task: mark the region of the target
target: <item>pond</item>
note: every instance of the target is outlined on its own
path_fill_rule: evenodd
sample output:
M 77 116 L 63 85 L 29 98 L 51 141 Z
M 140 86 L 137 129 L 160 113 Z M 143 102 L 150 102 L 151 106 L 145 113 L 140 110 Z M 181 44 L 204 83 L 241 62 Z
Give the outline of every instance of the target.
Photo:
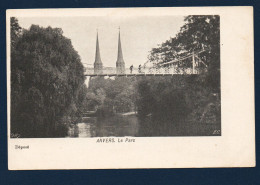
M 81 122 L 70 126 L 68 133 L 68 137 L 77 137 L 81 138 L 96 137 L 107 137 L 111 136 L 120 137 L 128 136 L 139 137 L 149 137 L 182 136 L 208 136 L 212 135 L 217 136 L 221 135 L 220 130 L 220 123 L 204 123 L 185 121 L 187 122 L 178 122 L 152 119 L 152 117 L 145 117 L 145 119 L 139 119 L 136 114 L 128 113 L 123 114 L 117 114 L 113 116 L 101 119 L 96 117 L 84 117 Z
M 70 126 L 68 133 L 68 137 L 77 137 L 81 138 L 90 137 L 104 137 L 113 136 L 117 137 L 130 136 L 138 136 L 139 128 L 138 119 L 136 115 L 134 114 L 117 114 L 117 115 L 106 118 L 101 119 L 96 117 L 84 117 L 80 123 L 75 124 Z

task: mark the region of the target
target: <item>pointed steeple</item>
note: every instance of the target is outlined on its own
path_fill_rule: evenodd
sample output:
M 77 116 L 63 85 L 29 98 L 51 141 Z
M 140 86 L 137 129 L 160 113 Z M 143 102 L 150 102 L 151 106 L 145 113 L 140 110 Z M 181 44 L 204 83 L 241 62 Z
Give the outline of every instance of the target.
M 98 36 L 98 32 L 97 32 L 96 47 L 96 52 L 94 66 L 94 72 L 95 74 L 99 74 L 102 73 L 103 66 L 102 63 L 100 55 L 99 42 Z
M 125 73 L 125 64 L 123 59 L 123 55 L 121 45 L 120 32 L 120 28 L 119 26 L 119 30 L 118 45 L 118 52 L 117 59 L 116 63 L 117 73 Z
M 118 52 L 117 61 L 123 61 L 123 57 L 121 45 L 120 33 L 120 29 L 119 31 L 119 35 L 118 42 Z

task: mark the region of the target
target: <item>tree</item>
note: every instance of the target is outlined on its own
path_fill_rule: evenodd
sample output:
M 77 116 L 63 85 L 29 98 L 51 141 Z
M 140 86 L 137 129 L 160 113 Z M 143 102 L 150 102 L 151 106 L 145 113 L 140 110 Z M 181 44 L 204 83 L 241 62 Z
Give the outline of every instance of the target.
M 22 99 L 22 87 L 20 83 L 20 81 L 23 76 L 23 72 L 15 65 L 14 66 L 13 58 L 15 57 L 16 53 L 15 47 L 17 43 L 17 42 L 21 36 L 22 33 L 21 28 L 16 17 L 11 17 L 10 21 L 11 31 L 10 37 L 11 35 L 11 71 L 11 119 L 15 122 L 17 113 L 18 115 L 18 109 Z M 15 132 L 16 132 L 14 128 L 13 130 Z
M 12 92 L 20 91 L 21 99 L 18 103 L 12 96 L 12 104 L 17 104 L 17 111 L 14 111 L 13 106 L 10 110 L 16 112 L 12 120 L 12 132 L 17 132 L 23 137 L 49 137 L 62 136 L 66 135 L 66 130 L 67 126 L 64 122 L 64 116 L 72 118 L 76 116 L 82 107 L 86 88 L 84 88 L 84 69 L 78 54 L 74 49 L 69 39 L 63 36 L 63 31 L 59 28 L 43 28 L 36 25 L 32 25 L 29 30 L 24 30 L 22 34 L 16 42 L 11 60 L 12 74 L 11 73 L 12 83 Z M 16 73 L 13 71 L 18 71 L 22 74 L 20 79 L 16 81 Z M 68 124 L 71 120 L 65 119 Z M 13 24 L 15 29 L 18 24 Z M 25 120 L 33 120 L 30 122 Z M 24 125 L 27 125 L 25 129 Z M 63 132 L 58 131 L 63 130 Z
M 186 51 L 190 52 L 195 51 L 204 50 L 208 50 L 199 57 L 205 57 L 208 64 L 208 72 L 205 77 L 206 86 L 211 87 L 213 92 L 220 92 L 220 34 L 220 17 L 217 15 L 213 15 L 211 16 L 188 16 L 185 18 L 186 24 L 182 27 L 180 32 L 177 36 L 176 43 L 180 43 Z
M 203 15 L 191 15 L 184 18 L 185 24 L 181 28 L 178 34 L 174 37 L 167 40 L 161 44 L 156 48 L 152 49 L 148 58 L 150 62 L 157 63 L 161 62 L 163 63 L 174 60 L 196 51 L 207 50 L 199 56 L 206 59 L 208 66 L 208 72 L 201 81 L 205 81 L 207 86 L 211 86 L 212 91 L 219 92 L 220 82 L 220 19 L 218 15 L 211 15 L 207 16 Z
M 15 45 L 18 39 L 21 35 L 22 29 L 19 24 L 18 21 L 18 19 L 14 17 L 11 17 L 10 22 L 11 26 L 10 24 L 11 28 L 11 47 L 13 48 Z

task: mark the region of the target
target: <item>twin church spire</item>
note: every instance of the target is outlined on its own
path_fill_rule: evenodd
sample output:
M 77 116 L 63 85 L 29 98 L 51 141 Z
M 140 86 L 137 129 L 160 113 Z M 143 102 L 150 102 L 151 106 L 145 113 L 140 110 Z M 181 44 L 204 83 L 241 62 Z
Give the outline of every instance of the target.
M 124 73 L 125 73 L 125 64 L 123 59 L 123 55 L 121 46 L 120 31 L 120 27 L 119 29 L 118 46 L 118 52 L 116 64 L 116 70 L 117 74 Z M 98 34 L 97 32 L 96 48 L 96 52 L 94 66 L 94 73 L 97 74 L 102 74 L 103 72 L 103 66 L 100 55 L 99 42 L 98 38 Z

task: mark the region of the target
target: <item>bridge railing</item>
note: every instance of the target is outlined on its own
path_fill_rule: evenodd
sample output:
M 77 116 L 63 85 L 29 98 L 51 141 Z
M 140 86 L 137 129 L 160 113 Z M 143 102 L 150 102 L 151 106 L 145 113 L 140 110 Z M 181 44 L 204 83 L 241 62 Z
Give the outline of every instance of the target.
M 199 72 L 199 70 L 190 68 L 179 68 L 176 66 L 173 66 L 169 67 L 143 67 L 139 69 L 137 68 L 133 68 L 131 71 L 130 68 L 126 68 L 124 72 L 118 73 L 121 74 L 131 75 L 138 74 L 177 74 L 198 74 Z M 107 69 L 105 68 L 102 70 L 102 74 L 105 75 L 105 74 L 110 75 L 114 75 L 118 74 L 116 70 L 116 68 L 111 68 Z M 85 75 L 94 75 L 97 73 L 95 73 L 93 68 L 86 68 L 85 73 Z
M 145 74 L 176 74 L 198 74 L 202 72 L 203 71 L 207 70 L 207 65 L 199 56 L 199 54 L 204 52 L 207 50 L 203 50 L 198 52 L 194 52 L 184 57 L 176 59 L 171 61 L 165 62 L 161 62 L 148 67 L 148 66 L 144 65 L 140 68 L 134 67 L 131 70 L 130 67 L 125 69 L 125 71 L 120 72 L 122 73 L 117 73 L 117 71 L 115 67 L 103 67 L 102 74 L 103 75 L 113 75 L 115 76 L 120 74 L 129 75 L 127 74 L 132 75 L 136 74 L 140 75 Z M 98 75 L 101 73 L 97 74 L 96 74 L 93 67 L 91 68 L 87 67 L 89 68 L 86 68 L 85 75 Z

